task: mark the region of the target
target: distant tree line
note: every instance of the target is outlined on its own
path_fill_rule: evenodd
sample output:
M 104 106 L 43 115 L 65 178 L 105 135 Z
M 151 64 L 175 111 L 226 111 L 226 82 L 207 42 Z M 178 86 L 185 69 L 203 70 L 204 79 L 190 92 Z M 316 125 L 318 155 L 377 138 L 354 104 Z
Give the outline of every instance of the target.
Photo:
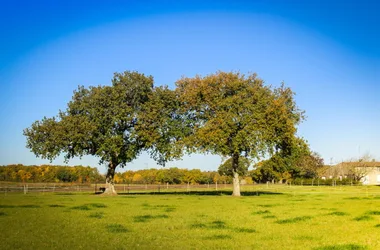
M 105 175 L 99 173 L 98 168 L 86 166 L 63 166 L 55 165 L 27 166 L 20 164 L 11 164 L 13 165 L 0 166 L 0 181 L 19 182 L 36 183 L 41 182 L 92 183 L 105 181 Z M 133 171 L 120 172 L 115 174 L 115 182 L 118 184 L 179 184 L 210 184 L 221 183 L 232 184 L 232 177 L 220 171 L 202 171 L 198 169 L 180 169 L 175 167 L 163 169 L 148 169 Z M 241 178 L 246 180 L 246 183 L 252 183 L 252 179 L 248 175 L 246 171 L 246 175 Z
M 21 182 L 65 182 L 88 183 L 92 183 L 98 181 L 104 181 L 105 177 L 99 173 L 98 169 L 94 167 L 84 166 L 75 166 L 71 167 L 67 166 L 50 165 L 46 165 L 36 166 L 35 165 L 29 166 L 25 166 L 21 164 L 14 165 L 0 166 L 0 181 Z
M 175 168 L 159 169 L 151 169 L 132 171 L 127 171 L 123 173 L 115 173 L 115 183 L 136 184 L 163 184 L 167 183 L 172 184 L 207 184 L 224 183 L 228 184 L 232 183 L 232 176 L 229 176 L 221 174 L 216 171 L 202 171 L 198 169 L 191 169 L 193 170 Z M 251 179 L 247 175 L 246 178 Z

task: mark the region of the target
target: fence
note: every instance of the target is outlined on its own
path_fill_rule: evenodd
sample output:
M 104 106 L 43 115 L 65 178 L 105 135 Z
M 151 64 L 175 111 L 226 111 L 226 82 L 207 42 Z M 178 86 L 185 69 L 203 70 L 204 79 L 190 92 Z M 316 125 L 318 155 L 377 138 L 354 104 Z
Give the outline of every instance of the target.
M 0 193 L 6 193 L 10 192 L 15 193 L 31 193 L 35 192 L 44 193 L 70 193 L 74 192 L 101 193 L 102 188 L 106 187 L 104 183 L 85 184 L 63 183 L 0 183 Z M 118 193 L 131 193 L 129 194 L 138 193 L 149 193 L 172 192 L 181 192 L 200 191 L 225 190 L 232 189 L 232 184 L 182 184 L 178 185 L 164 184 L 116 184 L 115 188 Z
M 315 194 L 320 192 L 322 193 L 327 192 L 330 194 L 336 194 L 343 193 L 347 194 L 372 195 L 380 196 L 380 188 L 376 186 L 349 186 L 339 185 L 319 186 L 314 183 L 311 185 L 299 185 L 273 184 L 269 182 L 265 184 L 245 184 L 241 185 L 241 191 L 249 195 L 264 193 L 286 193 L 294 195 L 311 193 Z M 212 194 L 220 193 L 227 194 L 233 190 L 232 184 L 218 183 L 216 184 L 182 184 L 178 185 L 162 184 L 116 184 L 115 189 L 120 194 L 145 194 L 172 193 L 195 193 Z M 83 184 L 69 183 L 22 183 L 0 182 L 0 194 L 15 193 L 96 193 L 101 193 L 101 188 L 105 187 L 104 183 Z

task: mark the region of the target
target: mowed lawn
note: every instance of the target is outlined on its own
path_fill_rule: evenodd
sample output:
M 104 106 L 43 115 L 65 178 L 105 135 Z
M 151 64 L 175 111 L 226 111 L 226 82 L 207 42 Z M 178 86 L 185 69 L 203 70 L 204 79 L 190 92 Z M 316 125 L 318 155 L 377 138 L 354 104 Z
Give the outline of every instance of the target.
M 22 194 L 0 193 L 0 249 L 220 249 L 380 249 L 380 187 L 318 187 L 254 186 L 244 191 L 251 191 L 242 197 L 238 198 L 216 192 L 212 195 L 191 194 L 127 195 L 120 195 L 113 197 L 106 197 L 99 195 L 79 193 L 71 194 L 37 193 Z

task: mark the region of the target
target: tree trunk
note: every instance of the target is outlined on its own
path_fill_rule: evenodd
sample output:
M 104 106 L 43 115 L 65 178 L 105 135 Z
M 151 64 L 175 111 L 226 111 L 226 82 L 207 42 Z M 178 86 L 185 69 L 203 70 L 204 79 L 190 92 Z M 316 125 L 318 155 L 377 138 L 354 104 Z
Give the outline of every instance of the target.
M 115 195 L 117 194 L 114 186 L 114 179 L 115 171 L 117 164 L 115 164 L 112 162 L 110 162 L 108 166 L 108 168 L 106 178 L 106 188 L 104 194 L 107 195 Z
M 238 169 L 239 159 L 239 154 L 235 153 L 233 155 L 232 165 L 233 181 L 233 191 L 232 196 L 241 196 L 240 189 L 240 185 Z

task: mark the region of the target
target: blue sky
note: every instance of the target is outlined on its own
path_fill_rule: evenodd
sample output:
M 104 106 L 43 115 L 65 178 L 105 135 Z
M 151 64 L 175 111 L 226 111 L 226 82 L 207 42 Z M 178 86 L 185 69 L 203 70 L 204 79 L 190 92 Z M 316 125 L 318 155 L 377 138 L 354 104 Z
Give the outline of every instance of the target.
M 93 1 L 14 1 L 0 4 L 0 75 L 2 90 L 0 94 L 1 101 L 0 118 L 0 165 L 17 163 L 28 164 L 41 164 L 49 162 L 36 158 L 26 147 L 22 130 L 41 118 L 55 116 L 59 109 L 64 109 L 78 85 L 109 85 L 114 72 L 133 70 L 153 75 L 157 85 L 166 84 L 173 87 L 176 80 L 183 76 L 205 75 L 220 70 L 239 70 L 244 73 L 255 72 L 269 84 L 278 85 L 283 81 L 295 91 L 298 105 L 306 111 L 307 120 L 300 125 L 298 134 L 308 140 L 312 149 L 320 153 L 327 163 L 335 163 L 367 153 L 380 160 L 380 72 L 380 16 L 380 4 L 374 1 L 205 1 Z M 185 168 L 197 168 L 215 171 L 220 163 L 220 157 L 209 155 L 193 155 L 167 165 Z M 143 153 L 139 158 L 130 164 L 126 169 L 138 169 L 157 166 Z M 69 165 L 79 164 L 97 166 L 97 159 L 92 157 L 70 160 Z M 62 158 L 58 158 L 52 164 L 63 164 Z M 98 166 L 103 173 L 105 166 Z

